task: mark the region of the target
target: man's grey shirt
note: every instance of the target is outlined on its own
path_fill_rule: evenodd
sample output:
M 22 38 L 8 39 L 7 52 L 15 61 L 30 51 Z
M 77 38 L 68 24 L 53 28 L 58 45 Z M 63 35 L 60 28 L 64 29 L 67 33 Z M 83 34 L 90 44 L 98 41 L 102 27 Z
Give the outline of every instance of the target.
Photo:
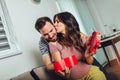
M 40 53 L 43 55 L 41 56 L 48 55 L 50 54 L 48 42 L 43 38 L 45 37 L 41 37 L 39 43 L 39 45 Z

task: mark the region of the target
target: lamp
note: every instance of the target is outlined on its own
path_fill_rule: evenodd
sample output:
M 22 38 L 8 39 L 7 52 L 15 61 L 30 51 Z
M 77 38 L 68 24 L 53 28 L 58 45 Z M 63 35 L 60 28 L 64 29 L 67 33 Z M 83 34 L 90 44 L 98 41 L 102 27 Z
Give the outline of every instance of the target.
M 32 0 L 33 3 L 38 4 L 42 1 L 40 0 Z

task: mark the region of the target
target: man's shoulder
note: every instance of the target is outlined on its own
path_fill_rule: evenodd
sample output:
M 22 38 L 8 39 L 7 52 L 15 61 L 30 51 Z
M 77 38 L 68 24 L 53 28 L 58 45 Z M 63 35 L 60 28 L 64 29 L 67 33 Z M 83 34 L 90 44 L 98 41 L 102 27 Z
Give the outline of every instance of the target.
M 39 40 L 40 42 L 45 41 L 45 38 L 43 36 L 39 38 L 41 39 Z
M 45 37 L 41 37 L 39 43 L 39 48 L 42 55 L 50 54 L 49 53 L 49 49 L 48 42 L 43 38 Z
M 44 37 L 40 37 L 39 44 L 48 44 L 48 43 L 45 39 Z

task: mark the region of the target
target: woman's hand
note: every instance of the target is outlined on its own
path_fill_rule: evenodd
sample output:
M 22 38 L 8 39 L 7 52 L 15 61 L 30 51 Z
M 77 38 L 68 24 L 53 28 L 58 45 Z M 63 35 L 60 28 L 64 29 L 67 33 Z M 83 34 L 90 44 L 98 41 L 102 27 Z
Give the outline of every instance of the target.
M 89 37 L 87 37 L 86 45 L 85 58 L 88 64 L 92 64 L 93 62 L 93 55 L 97 52 L 90 52 L 90 44 L 91 36 Z
M 96 54 L 96 51 L 92 51 L 90 50 L 91 48 L 91 40 L 92 36 L 88 36 L 90 37 L 87 37 L 86 43 L 86 47 L 88 50 L 88 54 L 89 52 L 91 56 L 92 55 Z
M 63 71 L 58 71 L 58 73 L 56 73 L 62 77 L 69 78 L 70 76 L 70 69 L 69 68 L 65 66 L 65 70 Z

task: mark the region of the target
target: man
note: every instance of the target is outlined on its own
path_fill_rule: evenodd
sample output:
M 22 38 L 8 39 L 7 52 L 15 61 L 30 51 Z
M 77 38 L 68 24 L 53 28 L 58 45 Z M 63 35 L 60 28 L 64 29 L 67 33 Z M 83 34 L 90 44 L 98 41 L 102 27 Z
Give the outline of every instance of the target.
M 43 17 L 39 18 L 36 22 L 35 26 L 36 30 L 42 34 L 42 38 L 41 36 L 39 44 L 40 51 L 42 55 L 43 63 L 45 64 L 47 71 L 46 69 L 47 74 L 50 78 L 60 80 L 65 80 L 63 78 L 57 75 L 54 71 L 54 67 L 52 63 L 52 59 L 50 54 L 48 42 L 51 41 L 56 41 L 57 37 L 57 33 L 55 29 L 51 20 L 47 17 Z M 52 67 L 47 67 L 50 66 Z
M 39 18 L 36 22 L 35 26 L 36 30 L 42 34 L 42 38 L 41 36 L 39 44 L 40 52 L 41 52 L 43 61 L 48 71 L 49 70 L 54 70 L 54 67 L 52 63 L 52 60 L 49 49 L 49 44 L 48 46 L 49 41 L 56 41 L 57 37 L 57 33 L 55 29 L 51 20 L 47 17 L 43 17 Z M 99 67 L 100 67 L 100 68 L 106 75 L 106 72 L 102 66 L 98 63 L 96 59 L 95 58 L 93 64 Z M 50 66 L 52 67 L 47 67 Z
M 47 17 L 41 17 L 43 18 L 39 18 L 36 23 L 35 26 L 36 30 L 42 34 L 43 35 L 40 40 L 39 45 L 40 50 L 42 54 L 43 61 L 46 66 L 48 70 L 52 70 L 54 69 L 49 69 L 48 66 L 50 66 L 50 63 L 52 67 L 53 65 L 51 61 L 51 58 L 49 50 L 48 42 L 51 41 L 56 41 L 57 37 L 57 33 L 53 25 L 51 20 Z

